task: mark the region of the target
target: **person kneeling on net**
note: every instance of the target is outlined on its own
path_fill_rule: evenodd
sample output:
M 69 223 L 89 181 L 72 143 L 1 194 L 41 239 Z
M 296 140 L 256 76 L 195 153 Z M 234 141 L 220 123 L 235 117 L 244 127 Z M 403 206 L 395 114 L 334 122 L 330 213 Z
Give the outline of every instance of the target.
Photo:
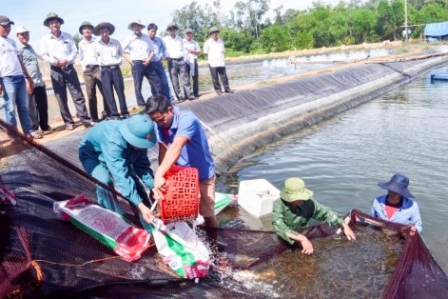
M 389 182 L 378 183 L 379 187 L 388 191 L 388 194 L 380 196 L 375 199 L 371 208 L 371 216 L 384 220 L 405 225 L 410 228 L 410 232 L 411 236 L 414 235 L 416 230 L 420 233 L 422 232 L 422 221 L 417 203 L 410 198 L 415 198 L 408 189 L 409 179 L 402 174 L 396 173 L 391 178 Z
M 142 224 L 148 230 L 153 217 L 150 208 L 150 203 L 145 189 L 139 179 L 144 183 L 149 190 L 153 189 L 154 179 L 147 153 L 147 149 L 154 146 L 156 142 L 156 136 L 154 130 L 154 124 L 147 115 L 136 115 L 126 120 L 112 120 L 99 123 L 92 128 L 81 141 L 78 148 L 79 158 L 86 172 L 109 187 L 114 188 L 114 183 L 122 196 L 138 208 Z M 110 191 L 98 185 L 96 190 L 99 205 L 123 216 L 124 214 L 114 194 Z
M 274 201 L 273 206 L 273 224 L 275 231 L 279 236 L 292 245 L 296 242 L 300 243 L 303 249 L 301 253 L 308 254 L 313 254 L 313 246 L 306 236 L 299 233 L 295 229 L 307 226 L 310 219 L 312 218 L 318 221 L 323 221 L 338 226 L 342 226 L 344 233 L 348 240 L 355 240 L 356 238 L 354 233 L 348 225 L 343 220 L 342 216 L 329 208 L 319 203 L 312 197 L 314 193 L 305 187 L 305 183 L 302 179 L 295 177 L 286 179 L 284 188 L 280 194 L 281 198 Z

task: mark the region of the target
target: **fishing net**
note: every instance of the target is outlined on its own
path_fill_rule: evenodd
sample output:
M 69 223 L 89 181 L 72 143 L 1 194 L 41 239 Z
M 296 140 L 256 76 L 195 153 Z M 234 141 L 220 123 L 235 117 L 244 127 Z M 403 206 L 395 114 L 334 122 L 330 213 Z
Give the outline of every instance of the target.
M 299 230 L 312 240 L 315 252 L 312 256 L 302 255 L 300 247 L 291 247 L 271 231 L 254 231 L 244 228 L 218 227 L 218 242 L 225 244 L 224 250 L 217 255 L 227 260 L 233 271 L 230 275 L 223 277 L 213 269 L 209 277 L 196 282 L 179 278 L 162 261 L 154 246 L 144 252 L 141 259 L 131 263 L 124 261 L 111 250 L 92 237 L 58 216 L 53 210 L 53 202 L 67 200 L 83 193 L 87 198 L 95 200 L 98 182 L 84 173 L 75 162 L 77 158 L 65 159 L 44 147 L 29 140 L 0 120 L 0 186 L 15 196 L 16 205 L 0 200 L 0 298 L 164 298 L 168 296 L 182 298 L 270 298 L 274 297 L 333 298 L 442 298 L 448 291 L 448 279 L 434 259 L 418 234 L 412 236 L 402 226 L 373 219 L 359 211 L 352 211 L 350 224 L 357 235 L 357 242 L 350 242 L 336 233 L 336 228 L 323 223 Z M 126 200 L 114 190 L 109 189 L 110 193 L 123 209 L 126 217 L 136 226 L 140 226 L 138 219 Z M 72 147 L 71 151 L 76 152 L 77 143 L 64 145 Z M 203 228 L 197 231 L 203 238 L 207 235 Z M 226 208 L 231 215 L 237 208 Z

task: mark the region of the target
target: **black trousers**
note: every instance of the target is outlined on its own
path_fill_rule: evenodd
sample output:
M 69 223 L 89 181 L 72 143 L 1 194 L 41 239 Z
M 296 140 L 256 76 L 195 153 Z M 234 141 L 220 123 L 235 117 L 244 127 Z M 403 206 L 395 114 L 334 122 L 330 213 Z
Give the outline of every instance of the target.
M 224 91 L 229 91 L 230 89 L 226 72 L 226 68 L 224 67 L 211 67 L 209 64 L 209 67 L 215 91 L 222 91 L 221 85 L 219 81 L 219 77 L 220 77 L 222 84 L 224 88 Z
M 51 69 L 51 80 L 54 91 L 64 123 L 69 124 L 74 124 L 74 122 L 67 103 L 67 87 L 69 91 L 77 111 L 77 114 L 83 123 L 90 123 L 91 119 L 88 115 L 84 97 L 82 91 L 76 70 L 74 68 L 71 64 L 64 68 L 52 66 Z
M 121 114 L 125 115 L 129 114 L 128 110 L 125 96 L 124 91 L 124 82 L 121 70 L 119 66 L 102 66 L 101 69 L 101 76 L 103 88 L 104 95 L 106 99 L 107 105 L 110 111 L 110 116 L 117 116 L 119 115 L 115 99 L 113 90 L 115 89 L 116 94 L 117 94 L 120 106 Z
M 156 93 L 152 95 L 162 94 L 162 86 L 161 81 L 156 72 L 152 62 L 148 65 L 144 65 L 142 61 L 138 60 L 134 60 L 133 63 L 132 72 L 134 83 L 135 92 L 137 103 L 140 106 L 145 105 L 146 101 L 143 97 L 142 92 L 142 84 L 143 78 L 146 78 L 151 87 L 151 91 Z
M 198 64 L 196 58 L 194 61 L 195 69 L 194 73 L 191 73 L 191 69 L 189 64 L 187 62 L 186 66 L 189 76 L 191 76 L 193 85 L 193 94 L 195 97 L 199 97 L 199 79 Z
M 110 111 L 108 111 L 108 108 L 103 91 L 101 77 L 101 72 L 99 66 L 91 66 L 84 69 L 83 75 L 88 101 L 88 106 L 91 118 L 95 120 L 99 120 L 98 113 L 98 109 L 97 92 L 96 94 L 97 88 L 101 94 L 103 99 L 103 106 L 105 110 L 106 115 L 110 115 Z
M 38 86 L 40 87 L 35 87 L 32 94 L 28 95 L 29 99 L 29 109 L 30 117 L 33 129 L 34 130 L 38 130 L 39 127 L 45 131 L 49 129 L 48 118 L 48 100 L 45 86 Z

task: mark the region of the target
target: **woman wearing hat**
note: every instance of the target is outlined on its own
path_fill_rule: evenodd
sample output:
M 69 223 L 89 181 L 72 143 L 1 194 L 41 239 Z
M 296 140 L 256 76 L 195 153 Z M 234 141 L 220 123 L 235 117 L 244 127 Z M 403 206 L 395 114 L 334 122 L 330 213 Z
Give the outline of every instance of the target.
M 274 201 L 273 206 L 273 224 L 275 231 L 279 236 L 292 245 L 296 242 L 300 243 L 303 249 L 301 253 L 308 254 L 313 254 L 313 246 L 306 236 L 299 234 L 295 229 L 307 226 L 310 219 L 314 219 L 318 221 L 323 221 L 337 226 L 341 226 L 348 240 L 356 240 L 355 235 L 349 226 L 343 221 L 342 216 L 329 208 L 317 202 L 313 197 L 313 192 L 305 187 L 305 183 L 301 178 L 294 177 L 286 180 L 284 188 L 280 195 L 282 197 Z
M 422 221 L 417 203 L 409 198 L 415 198 L 408 189 L 409 179 L 402 174 L 396 173 L 391 178 L 389 182 L 378 183 L 378 186 L 383 189 L 388 190 L 387 194 L 375 198 L 371 210 L 372 216 L 388 221 L 411 226 L 411 234 L 416 228 L 420 234 L 422 231 Z

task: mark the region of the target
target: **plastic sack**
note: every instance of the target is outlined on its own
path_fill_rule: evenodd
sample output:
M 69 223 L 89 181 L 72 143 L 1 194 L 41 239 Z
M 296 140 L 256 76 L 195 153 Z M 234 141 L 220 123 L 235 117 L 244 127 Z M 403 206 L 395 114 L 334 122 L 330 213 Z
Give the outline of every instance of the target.
M 54 212 L 61 215 L 65 220 L 69 221 L 77 227 L 102 243 L 111 249 L 117 254 L 121 256 L 123 260 L 130 262 L 138 260 L 143 252 L 151 246 L 150 241 L 150 234 L 145 230 L 137 228 L 128 223 L 121 215 L 94 204 L 82 194 L 72 199 L 66 201 L 56 202 L 53 205 Z
M 154 241 L 159 253 L 163 257 L 163 262 L 169 266 L 175 273 L 184 278 L 190 279 L 201 278 L 207 276 L 210 268 L 210 256 L 208 251 L 204 244 L 186 222 L 177 222 L 164 225 L 162 220 L 158 219 L 153 222 L 152 231 Z

